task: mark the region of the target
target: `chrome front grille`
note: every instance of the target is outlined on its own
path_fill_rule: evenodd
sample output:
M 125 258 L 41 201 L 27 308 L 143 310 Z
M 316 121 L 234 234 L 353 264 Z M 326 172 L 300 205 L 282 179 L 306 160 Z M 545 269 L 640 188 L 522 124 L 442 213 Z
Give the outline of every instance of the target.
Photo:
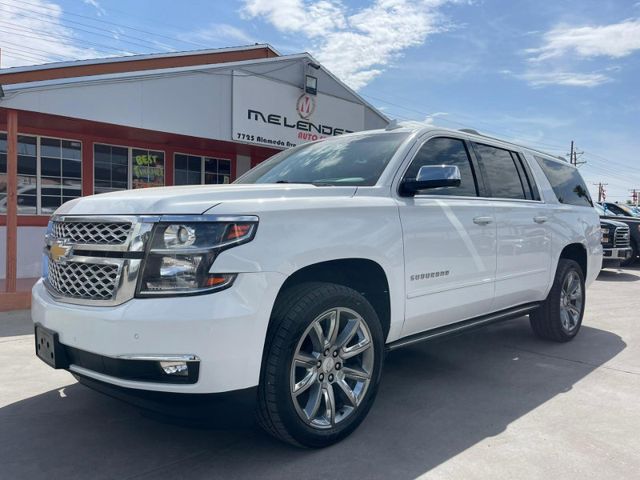
M 69 261 L 61 262 L 55 262 L 49 258 L 47 277 L 48 285 L 57 293 L 65 297 L 89 300 L 110 300 L 114 298 L 116 292 L 120 270 L 120 265 L 108 263 L 100 264 Z
M 614 248 L 626 248 L 630 246 L 630 230 L 628 226 L 622 227 L 617 227 L 615 231 L 614 240 Z
M 66 240 L 72 243 L 90 245 L 123 245 L 128 239 L 133 225 L 129 222 L 119 222 L 55 221 L 52 224 L 52 233 L 53 237 Z
M 45 285 L 51 295 L 61 302 L 76 304 L 98 306 L 110 306 L 122 304 L 134 297 L 137 279 L 143 259 L 146 242 L 153 227 L 160 217 L 142 216 L 93 216 L 53 215 L 47 232 L 45 253 L 48 268 L 44 276 Z

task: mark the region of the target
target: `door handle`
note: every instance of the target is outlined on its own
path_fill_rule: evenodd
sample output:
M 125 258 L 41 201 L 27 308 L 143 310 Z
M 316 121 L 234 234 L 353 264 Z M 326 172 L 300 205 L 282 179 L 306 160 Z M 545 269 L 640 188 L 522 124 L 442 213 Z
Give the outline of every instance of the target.
M 473 222 L 478 225 L 485 225 L 490 224 L 493 220 L 493 218 L 489 216 L 481 216 L 473 218 Z
M 545 223 L 548 219 L 546 216 L 536 216 L 533 218 L 534 222 L 535 222 L 539 224 Z

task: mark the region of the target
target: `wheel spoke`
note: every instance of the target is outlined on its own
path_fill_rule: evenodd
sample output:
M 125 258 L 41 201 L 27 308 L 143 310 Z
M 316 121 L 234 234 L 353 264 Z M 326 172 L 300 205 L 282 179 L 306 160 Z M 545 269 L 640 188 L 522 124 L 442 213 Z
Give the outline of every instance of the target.
M 335 343 L 338 336 L 339 328 L 340 314 L 340 310 L 336 308 L 329 316 L 329 325 L 327 333 L 327 337 L 326 339 L 328 346 L 333 346 Z
M 298 352 L 294 358 L 295 366 L 296 366 L 308 369 L 314 368 L 316 366 L 318 358 L 311 354 L 304 352 Z
M 310 422 L 317 416 L 323 396 L 323 391 L 319 383 L 315 383 L 313 387 L 310 392 L 309 398 L 306 406 L 304 412 Z
M 370 379 L 370 374 L 362 368 L 356 367 L 351 367 L 345 366 L 342 370 L 345 377 L 360 381 L 366 381 Z
M 311 331 L 309 332 L 311 337 L 314 337 L 316 341 L 314 343 L 312 338 L 312 342 L 316 348 L 320 351 L 324 351 L 326 347 L 327 343 L 327 339 L 326 338 L 320 322 L 315 322 Z
M 307 390 L 311 385 L 313 385 L 317 377 L 317 374 L 315 370 L 309 370 L 302 380 L 296 383 L 293 388 L 293 393 L 296 397 L 301 394 Z
M 340 388 L 347 398 L 350 404 L 354 407 L 356 407 L 358 403 L 356 396 L 352 389 L 344 379 L 339 379 L 337 384 Z
M 333 426 L 335 423 L 335 415 L 336 409 L 334 392 L 332 384 L 326 384 L 323 390 L 323 394 L 325 405 L 325 416 L 328 422 Z
M 563 328 L 567 330 L 570 328 L 569 316 L 568 312 L 564 307 L 560 312 L 560 317 Z
M 342 349 L 342 353 L 341 355 L 344 360 L 348 359 L 356 356 L 361 354 L 370 348 L 372 344 L 369 338 L 363 338 L 360 342 L 352 346 L 348 347 Z
M 347 345 L 353 338 L 356 334 L 360 323 L 358 319 L 349 319 L 336 341 L 336 347 L 341 348 Z
M 572 305 L 568 305 L 567 308 L 573 320 L 577 321 L 577 319 L 579 316 L 579 311 L 576 307 Z

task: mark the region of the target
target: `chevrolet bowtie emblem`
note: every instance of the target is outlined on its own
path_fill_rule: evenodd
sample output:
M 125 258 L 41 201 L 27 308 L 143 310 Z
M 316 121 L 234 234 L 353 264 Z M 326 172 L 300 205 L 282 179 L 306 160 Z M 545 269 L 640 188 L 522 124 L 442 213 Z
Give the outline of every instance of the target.
M 49 253 L 51 258 L 54 262 L 58 262 L 63 261 L 70 255 L 72 249 L 71 246 L 66 245 L 60 242 L 56 242 L 51 245 Z

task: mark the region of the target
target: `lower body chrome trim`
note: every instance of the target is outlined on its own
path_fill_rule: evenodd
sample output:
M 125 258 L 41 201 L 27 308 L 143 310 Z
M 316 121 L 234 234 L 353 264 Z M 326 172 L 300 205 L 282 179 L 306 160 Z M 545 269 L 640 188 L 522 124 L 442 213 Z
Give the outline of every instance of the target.
M 386 349 L 390 351 L 424 341 L 433 340 L 447 336 L 462 333 L 468 330 L 481 327 L 489 324 L 517 318 L 530 312 L 536 309 L 540 306 L 540 302 L 534 302 L 505 310 L 448 325 L 412 335 L 408 337 L 402 338 L 386 345 Z

